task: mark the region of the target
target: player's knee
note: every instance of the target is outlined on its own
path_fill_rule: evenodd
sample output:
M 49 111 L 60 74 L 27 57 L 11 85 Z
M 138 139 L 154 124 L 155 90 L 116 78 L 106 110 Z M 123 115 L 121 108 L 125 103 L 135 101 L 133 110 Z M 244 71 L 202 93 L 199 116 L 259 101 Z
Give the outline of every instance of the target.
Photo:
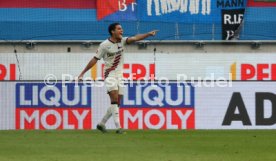
M 111 102 L 117 102 L 118 105 L 118 97 L 114 96 L 111 98 Z
M 118 104 L 118 94 L 117 93 L 113 93 L 111 92 L 109 93 L 111 102 L 117 102 Z

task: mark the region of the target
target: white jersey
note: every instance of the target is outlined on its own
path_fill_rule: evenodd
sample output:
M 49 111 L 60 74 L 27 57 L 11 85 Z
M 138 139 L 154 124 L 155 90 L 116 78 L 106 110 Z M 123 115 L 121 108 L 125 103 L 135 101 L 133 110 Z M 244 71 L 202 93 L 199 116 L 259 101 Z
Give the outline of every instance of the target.
M 108 39 L 102 42 L 99 47 L 96 54 L 95 58 L 99 60 L 100 60 L 102 57 L 105 63 L 104 72 L 104 77 L 106 78 L 109 76 L 114 77 L 118 77 L 122 78 L 123 74 L 124 55 L 125 45 L 126 45 L 127 37 L 124 37 L 121 42 L 116 43 L 111 41 L 112 40 Z

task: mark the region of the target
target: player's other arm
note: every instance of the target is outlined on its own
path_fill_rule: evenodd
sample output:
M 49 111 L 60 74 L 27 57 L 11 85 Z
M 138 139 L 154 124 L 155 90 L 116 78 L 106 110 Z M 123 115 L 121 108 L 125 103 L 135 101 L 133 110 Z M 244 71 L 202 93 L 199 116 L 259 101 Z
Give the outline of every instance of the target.
M 82 80 L 85 73 L 89 70 L 97 63 L 98 59 L 99 58 L 93 57 L 95 58 L 92 58 L 86 66 L 78 77 L 78 80 Z
M 134 36 L 128 38 L 127 40 L 127 44 L 129 44 L 133 43 L 137 41 L 143 40 L 148 37 L 153 36 L 155 36 L 158 31 L 159 30 L 154 30 L 147 33 L 143 34 L 138 34 Z
M 93 67 L 97 62 L 97 61 L 101 59 L 106 52 L 104 48 L 106 48 L 102 45 L 100 45 L 96 53 L 96 56 L 95 56 L 91 59 L 87 65 L 81 73 L 78 78 L 78 80 L 82 80 L 83 77 L 85 73 Z

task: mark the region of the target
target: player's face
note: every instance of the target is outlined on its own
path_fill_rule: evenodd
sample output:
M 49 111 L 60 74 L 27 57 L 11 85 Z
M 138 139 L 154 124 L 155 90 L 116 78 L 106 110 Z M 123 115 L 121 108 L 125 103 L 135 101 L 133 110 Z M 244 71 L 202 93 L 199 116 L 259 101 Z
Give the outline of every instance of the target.
M 123 30 L 121 25 L 117 25 L 113 33 L 114 37 L 119 40 L 121 40 L 123 37 Z

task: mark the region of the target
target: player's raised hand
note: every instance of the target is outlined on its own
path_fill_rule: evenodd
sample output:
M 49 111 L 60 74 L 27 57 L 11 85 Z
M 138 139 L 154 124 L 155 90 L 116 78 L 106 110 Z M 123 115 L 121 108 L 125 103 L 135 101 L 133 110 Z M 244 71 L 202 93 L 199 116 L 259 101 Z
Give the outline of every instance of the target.
M 159 30 L 154 30 L 149 32 L 150 36 L 155 36 L 156 34 Z

